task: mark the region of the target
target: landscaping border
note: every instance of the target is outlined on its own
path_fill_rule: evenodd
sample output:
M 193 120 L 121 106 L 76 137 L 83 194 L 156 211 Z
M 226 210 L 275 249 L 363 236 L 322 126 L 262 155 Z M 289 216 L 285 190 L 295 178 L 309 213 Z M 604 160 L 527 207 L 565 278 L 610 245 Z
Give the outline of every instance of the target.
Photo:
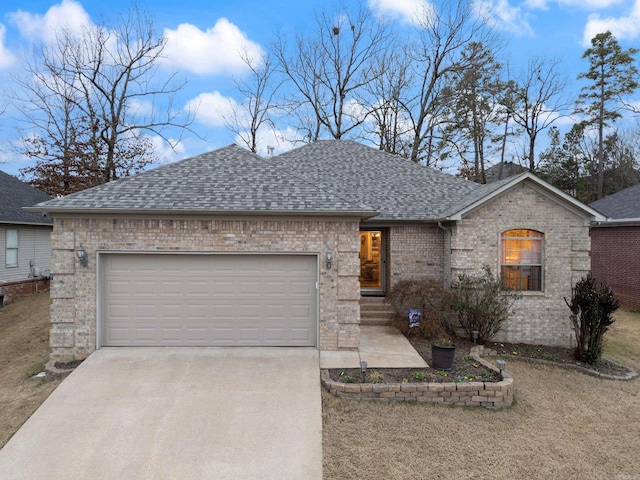
M 496 382 L 405 383 L 344 383 L 331 380 L 328 369 L 322 369 L 321 374 L 321 380 L 324 387 L 334 396 L 351 399 L 383 401 L 388 402 L 415 402 L 477 407 L 482 407 L 490 409 L 499 409 L 510 407 L 513 402 L 514 385 L 513 378 L 507 373 L 503 371 L 503 381 Z M 474 360 L 494 371 L 498 372 L 497 368 L 480 357 L 484 350 L 483 346 L 478 346 L 471 349 L 470 353 Z

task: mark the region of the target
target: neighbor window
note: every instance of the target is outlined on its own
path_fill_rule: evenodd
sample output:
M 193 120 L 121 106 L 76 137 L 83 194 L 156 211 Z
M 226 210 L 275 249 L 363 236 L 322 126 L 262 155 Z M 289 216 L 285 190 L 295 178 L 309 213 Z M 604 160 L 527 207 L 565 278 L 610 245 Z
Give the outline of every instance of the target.
M 501 270 L 503 285 L 508 289 L 527 291 L 542 291 L 543 285 L 543 234 L 534 230 L 522 229 L 505 231 L 502 235 L 502 249 Z
M 5 257 L 6 259 L 5 263 L 6 267 L 18 267 L 18 230 L 6 230 L 6 241 L 5 245 L 6 251 Z

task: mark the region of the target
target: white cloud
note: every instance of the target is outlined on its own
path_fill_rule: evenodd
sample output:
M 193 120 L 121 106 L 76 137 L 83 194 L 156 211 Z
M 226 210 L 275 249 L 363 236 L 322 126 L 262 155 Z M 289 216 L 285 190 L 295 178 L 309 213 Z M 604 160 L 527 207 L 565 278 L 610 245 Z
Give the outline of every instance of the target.
M 600 10 L 605 9 L 617 4 L 624 2 L 626 0 L 558 0 L 558 4 L 564 6 L 579 7 L 586 10 Z
M 429 2 L 425 0 L 369 0 L 369 7 L 377 12 L 381 16 L 393 18 L 399 18 L 403 21 L 414 24 L 419 23 L 421 18 L 433 11 L 433 5 Z
M 157 163 L 162 164 L 171 163 L 186 157 L 186 150 L 184 145 L 181 141 L 173 139 L 168 139 L 171 144 L 170 146 L 165 140 L 158 136 L 149 136 L 152 143 L 154 152 L 158 158 Z
M 10 67 L 15 61 L 15 57 L 11 51 L 7 49 L 4 43 L 6 35 L 6 29 L 4 25 L 0 24 L 0 69 Z
M 201 94 L 186 103 L 185 110 L 195 115 L 195 119 L 201 123 L 210 126 L 218 127 L 225 126 L 230 120 L 234 118 L 234 113 L 238 111 L 239 107 L 238 103 L 232 98 L 223 96 L 220 92 L 216 91 Z
M 72 32 L 79 32 L 86 26 L 91 25 L 91 21 L 89 16 L 80 3 L 73 0 L 62 0 L 61 3 L 53 6 L 43 15 L 34 14 L 21 10 L 10 14 L 9 16 L 13 22 L 18 28 L 22 36 L 33 41 L 43 40 L 46 42 L 51 42 L 55 40 L 57 32 L 64 30 Z
M 203 31 L 191 24 L 180 24 L 176 30 L 166 29 L 164 33 L 167 39 L 167 45 L 165 50 L 168 60 L 174 67 L 183 68 L 197 74 L 206 75 L 225 73 L 240 73 L 245 71 L 247 67 L 238 54 L 245 49 L 252 58 L 258 58 L 264 54 L 261 47 L 256 43 L 248 39 L 246 35 L 240 29 L 225 18 L 220 18 L 213 27 Z
M 259 129 L 257 137 L 257 154 L 266 157 L 268 154 L 268 147 L 274 147 L 273 155 L 276 155 L 285 152 L 301 145 L 302 137 L 300 133 L 288 126 L 285 130 L 276 130 L 269 128 Z M 235 139 L 236 144 L 246 148 L 246 144 L 242 138 L 248 138 L 248 132 L 241 132 Z
M 617 4 L 624 2 L 626 0 L 525 0 L 521 5 L 532 10 L 547 10 L 550 3 L 556 3 L 563 7 L 575 7 L 589 11 L 605 9 Z
M 535 33 L 527 21 L 520 7 L 514 7 L 509 4 L 508 0 L 480 0 L 473 3 L 477 14 L 491 25 L 500 30 L 505 31 L 516 36 L 531 36 Z
M 615 17 L 601 17 L 600 14 L 590 14 L 584 30 L 582 45 L 585 47 L 591 46 L 591 39 L 595 37 L 598 33 L 603 33 L 609 30 L 619 40 L 635 40 L 640 34 L 640 0 L 636 0 L 633 7 L 627 16 Z

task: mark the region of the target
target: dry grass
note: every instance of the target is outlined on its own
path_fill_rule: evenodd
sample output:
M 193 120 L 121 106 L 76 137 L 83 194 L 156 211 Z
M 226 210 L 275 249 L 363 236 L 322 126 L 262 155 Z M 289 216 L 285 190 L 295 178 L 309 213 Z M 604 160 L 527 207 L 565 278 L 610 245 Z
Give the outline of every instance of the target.
M 598 379 L 575 371 L 511 360 L 507 367 L 516 381 L 516 403 L 512 408 L 498 412 L 468 408 L 422 405 L 373 403 L 339 399 L 323 392 L 323 421 L 324 479 L 412 479 L 431 478 L 454 479 L 550 479 L 640 479 L 640 465 L 637 461 L 640 442 L 640 380 L 625 382 Z M 640 370 L 640 313 L 619 312 L 605 349 L 605 355 Z
M 49 292 L 41 293 L 21 298 L 10 304 L 0 308 L 0 449 L 59 384 L 59 380 L 34 379 L 30 377 L 41 371 L 48 358 L 49 350 Z

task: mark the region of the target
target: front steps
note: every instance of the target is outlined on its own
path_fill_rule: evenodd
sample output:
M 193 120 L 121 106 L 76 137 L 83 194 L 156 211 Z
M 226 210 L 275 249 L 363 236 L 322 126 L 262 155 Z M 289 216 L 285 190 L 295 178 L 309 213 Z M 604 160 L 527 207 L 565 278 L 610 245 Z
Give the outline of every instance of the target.
M 361 318 L 360 325 L 366 325 L 383 326 L 388 324 L 393 315 L 393 311 L 391 307 L 385 303 L 385 297 L 371 297 L 363 296 L 360 300 L 360 312 Z

